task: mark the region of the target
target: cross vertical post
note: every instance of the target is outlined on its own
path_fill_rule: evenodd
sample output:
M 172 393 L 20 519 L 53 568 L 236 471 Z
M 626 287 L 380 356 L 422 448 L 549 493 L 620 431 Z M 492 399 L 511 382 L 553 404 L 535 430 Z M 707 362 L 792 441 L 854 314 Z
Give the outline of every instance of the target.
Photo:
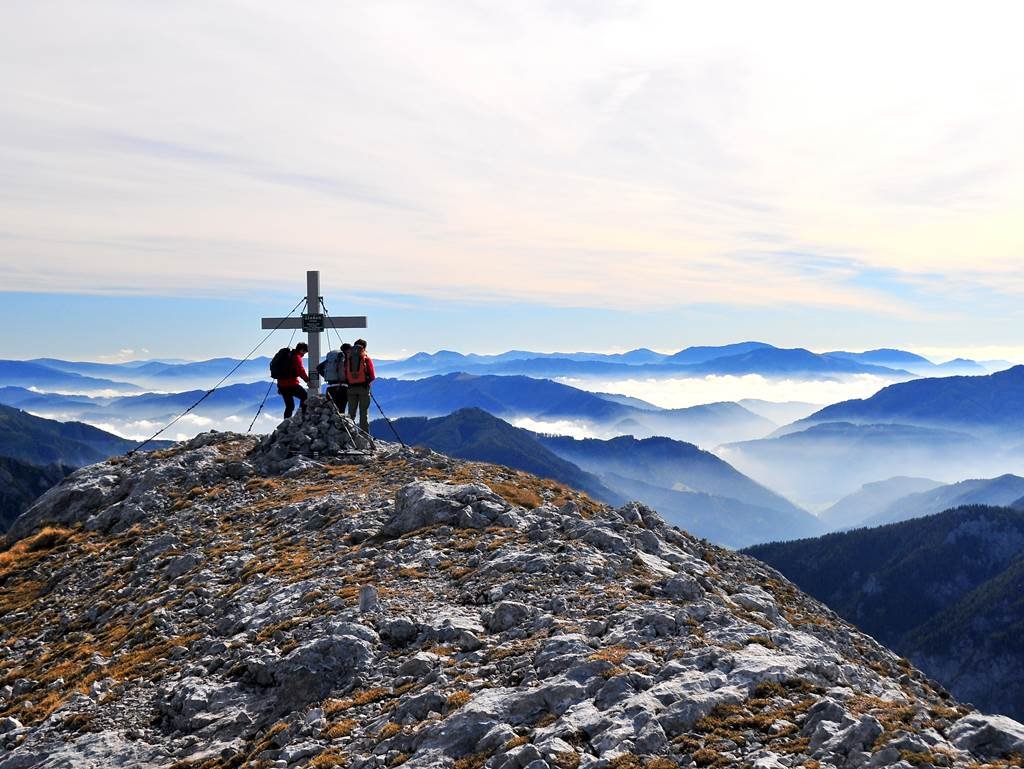
M 308 374 L 309 378 L 308 391 L 311 396 L 319 393 L 320 384 L 319 375 L 316 370 L 320 360 L 320 331 L 311 326 L 307 333 L 309 351 L 308 352 Z M 310 315 L 321 315 L 320 272 L 316 270 L 309 270 L 307 274 L 307 304 L 306 313 Z

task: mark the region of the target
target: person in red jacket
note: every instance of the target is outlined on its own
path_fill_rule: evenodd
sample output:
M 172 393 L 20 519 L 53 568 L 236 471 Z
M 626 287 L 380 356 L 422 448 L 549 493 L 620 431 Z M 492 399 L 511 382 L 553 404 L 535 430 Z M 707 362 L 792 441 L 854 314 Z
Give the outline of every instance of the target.
M 367 344 L 365 340 L 357 339 L 349 352 L 345 368 L 346 380 L 348 384 L 348 412 L 350 419 L 355 419 L 357 408 L 360 416 L 359 425 L 364 434 L 369 432 L 368 417 L 368 411 L 371 398 L 370 393 L 370 388 L 375 376 L 375 372 L 373 362 L 365 352 Z
M 296 345 L 292 355 L 292 375 L 287 378 L 278 379 L 278 392 L 283 397 L 285 405 L 284 418 L 289 418 L 294 412 L 294 399 L 299 398 L 300 408 L 304 410 L 307 393 L 306 389 L 299 384 L 300 379 L 308 384 L 309 379 L 303 363 L 303 357 L 308 351 L 308 344 L 301 342 Z

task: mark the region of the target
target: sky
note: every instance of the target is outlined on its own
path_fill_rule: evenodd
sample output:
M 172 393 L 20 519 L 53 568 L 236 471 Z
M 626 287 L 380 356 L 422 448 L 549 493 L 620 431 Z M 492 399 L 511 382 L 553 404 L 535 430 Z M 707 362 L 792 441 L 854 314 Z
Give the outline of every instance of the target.
M 52 356 L 93 360 L 241 355 L 260 339 L 259 317 L 285 313 L 304 292 L 304 270 L 319 268 L 331 312 L 369 315 L 371 348 L 386 356 L 443 348 L 467 351 L 663 348 L 754 339 L 821 350 L 900 346 L 932 354 L 1024 359 L 1024 226 L 1024 101 L 1020 3 L 620 2 L 613 0 L 532 2 L 204 2 L 15 0 L 0 6 L 0 313 L 0 357 Z

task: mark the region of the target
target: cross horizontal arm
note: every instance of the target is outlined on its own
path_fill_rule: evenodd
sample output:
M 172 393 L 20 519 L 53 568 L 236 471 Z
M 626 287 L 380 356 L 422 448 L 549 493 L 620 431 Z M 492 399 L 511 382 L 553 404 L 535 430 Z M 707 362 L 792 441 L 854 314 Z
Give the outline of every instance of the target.
M 262 318 L 262 329 L 302 329 L 302 322 L 301 318 Z
M 334 328 L 367 328 L 367 318 L 364 316 L 352 316 L 332 317 L 326 317 L 324 323 L 325 327 Z

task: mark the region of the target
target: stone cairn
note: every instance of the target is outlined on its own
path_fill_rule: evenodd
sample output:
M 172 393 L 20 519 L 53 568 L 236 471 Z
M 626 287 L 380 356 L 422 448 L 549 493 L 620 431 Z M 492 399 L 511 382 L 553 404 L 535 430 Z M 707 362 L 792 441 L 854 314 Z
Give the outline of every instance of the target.
M 272 469 L 286 469 L 298 457 L 315 460 L 320 459 L 361 462 L 369 458 L 376 448 L 373 438 L 360 430 L 356 424 L 345 415 L 341 414 L 329 398 L 314 394 L 307 399 L 305 409 L 297 409 L 293 416 L 283 421 L 273 432 L 262 439 L 253 451 L 253 458 Z

